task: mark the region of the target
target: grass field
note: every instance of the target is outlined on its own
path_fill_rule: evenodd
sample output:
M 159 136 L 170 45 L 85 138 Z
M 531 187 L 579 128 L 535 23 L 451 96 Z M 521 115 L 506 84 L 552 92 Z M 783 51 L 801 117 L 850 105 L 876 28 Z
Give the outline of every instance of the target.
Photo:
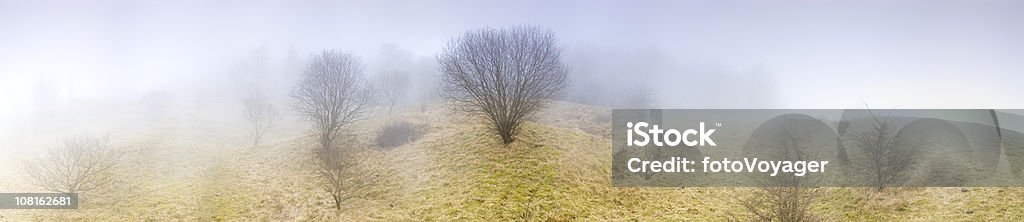
M 113 185 L 83 194 L 83 203 L 78 210 L 0 210 L 1 221 L 161 221 L 176 220 L 199 221 L 611 221 L 717 221 L 745 218 L 746 214 L 736 202 L 755 188 L 617 188 L 611 186 L 611 153 L 608 109 L 568 103 L 556 103 L 527 125 L 516 143 L 506 146 L 477 119 L 456 115 L 437 105 L 401 111 L 391 116 L 376 114 L 352 127 L 365 130 L 348 132 L 346 137 L 352 153 L 364 161 L 357 167 L 364 180 L 354 181 L 350 191 L 354 196 L 335 211 L 331 198 L 319 185 L 312 154 L 314 146 L 302 123 L 290 117 L 272 131 L 263 144 L 252 147 L 244 134 L 242 121 L 226 109 L 184 109 L 158 122 L 131 124 L 135 120 L 125 120 L 115 129 L 108 129 L 115 144 L 125 153 L 116 172 L 118 179 Z M 825 221 L 1024 221 L 1024 188 L 905 188 L 876 192 L 869 188 L 820 188 L 823 194 L 812 211 Z M 29 183 L 19 165 L 39 154 L 20 149 L 43 148 L 71 131 L 37 130 L 32 137 L 7 136 L 0 151 L 10 155 L 0 156 L 0 192 L 35 192 L 41 190 Z M 423 134 L 414 142 L 384 150 L 373 145 L 373 137 L 389 121 L 408 121 Z

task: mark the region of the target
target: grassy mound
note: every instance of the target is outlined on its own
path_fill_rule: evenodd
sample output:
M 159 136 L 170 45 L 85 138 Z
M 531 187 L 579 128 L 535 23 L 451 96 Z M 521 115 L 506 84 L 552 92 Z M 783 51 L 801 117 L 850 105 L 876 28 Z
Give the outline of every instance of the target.
M 723 217 L 729 209 L 713 205 L 722 204 L 726 201 L 706 196 L 729 191 L 699 188 L 682 189 L 676 188 L 615 188 L 610 186 L 610 141 L 575 129 L 565 129 L 530 123 L 514 143 L 504 146 L 483 124 L 465 125 L 425 145 L 436 160 L 435 170 L 442 171 L 442 177 L 433 189 L 427 191 L 415 211 L 417 219 L 442 221 L 453 220 L 468 220 L 491 221 L 495 220 L 538 221 L 618 220 L 628 219 L 639 220 L 665 219 L 670 220 Z
M 353 198 L 344 202 L 341 210 L 335 210 L 331 198 L 319 185 L 312 153 L 315 146 L 312 139 L 300 133 L 271 136 L 260 147 L 251 147 L 237 126 L 243 123 L 224 118 L 212 118 L 199 113 L 177 117 L 178 121 L 119 137 L 127 152 L 115 186 L 86 195 L 86 202 L 79 210 L 0 210 L 0 220 L 87 220 L 110 221 L 183 220 L 196 221 L 608 221 L 721 221 L 746 215 L 736 201 L 756 188 L 628 188 L 611 186 L 611 150 L 606 110 L 567 103 L 557 103 L 534 122 L 526 124 L 516 142 L 506 145 L 479 120 L 455 115 L 435 105 L 425 112 L 397 113 L 391 117 L 376 116 L 352 126 L 359 129 L 379 129 L 392 120 L 409 122 L 420 130 L 419 138 L 388 149 L 376 149 L 377 130 L 352 131 L 347 137 L 354 154 L 364 161 L 357 170 L 369 183 L 352 187 Z M 906 188 L 882 193 L 860 188 L 820 188 L 824 191 L 812 211 L 824 220 L 851 221 L 907 220 L 926 221 L 1019 221 L 1024 220 L 1024 188 Z M 292 123 L 281 128 L 301 133 L 304 125 Z M 4 171 L 0 178 L 20 178 L 16 171 Z M 0 184 L 9 187 L 31 187 L 24 184 Z

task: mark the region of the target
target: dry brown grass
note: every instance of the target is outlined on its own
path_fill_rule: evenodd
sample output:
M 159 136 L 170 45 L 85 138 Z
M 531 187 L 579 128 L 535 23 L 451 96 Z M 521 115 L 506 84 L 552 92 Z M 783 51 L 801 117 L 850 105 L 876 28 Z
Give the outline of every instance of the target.
M 731 202 L 734 198 L 748 193 L 754 188 L 620 188 L 611 186 L 611 141 L 600 133 L 590 133 L 586 126 L 600 127 L 599 119 L 589 115 L 603 112 L 597 108 L 560 103 L 545 113 L 567 117 L 538 117 L 537 122 L 527 124 L 519 140 L 507 147 L 479 121 L 451 115 L 437 106 L 430 106 L 426 112 L 400 112 L 391 117 L 423 128 L 422 138 L 389 150 L 361 149 L 357 154 L 369 162 L 367 170 L 387 175 L 388 179 L 376 186 L 358 191 L 359 195 L 335 211 L 329 196 L 318 187 L 312 159 L 313 140 L 301 135 L 304 126 L 283 124 L 279 133 L 271 134 L 260 147 L 250 147 L 242 127 L 243 121 L 192 110 L 167 117 L 172 120 L 130 133 L 113 133 L 120 139 L 117 145 L 128 148 L 114 186 L 90 194 L 79 210 L 0 210 L 0 220 L 32 220 L 157 221 L 176 220 L 199 221 L 435 221 L 467 220 L 474 221 L 720 221 L 743 208 Z M 1021 221 L 1024 215 L 1024 188 L 969 188 L 966 193 L 957 188 L 905 188 L 895 192 L 874 192 L 867 188 L 825 188 L 812 211 L 826 221 Z M 25 176 L 20 171 L 0 170 L 0 191 L 39 191 L 29 184 L 14 182 Z M 353 126 L 364 129 L 378 129 L 387 123 L 385 116 L 376 116 Z M 349 133 L 363 144 L 372 144 L 376 130 Z M 15 141 L 25 147 L 46 145 Z M 13 155 L 18 159 L 32 155 Z M 0 166 L 8 166 L 7 161 L 0 161 Z

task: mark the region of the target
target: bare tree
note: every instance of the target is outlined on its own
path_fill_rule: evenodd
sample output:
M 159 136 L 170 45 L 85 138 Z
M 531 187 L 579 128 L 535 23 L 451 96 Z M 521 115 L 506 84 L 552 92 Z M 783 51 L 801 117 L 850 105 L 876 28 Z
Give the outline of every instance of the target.
M 800 177 L 792 174 L 783 174 L 774 177 L 762 178 L 762 187 L 735 201 L 749 213 L 752 220 L 759 221 L 818 221 L 817 217 L 810 209 L 821 194 L 820 189 L 804 187 L 809 178 Z M 809 147 L 809 138 L 797 135 L 798 128 L 788 121 L 781 126 L 777 144 L 780 149 L 771 151 L 770 156 L 774 159 L 800 161 L 812 159 L 812 151 L 822 149 L 818 147 Z
M 353 159 L 349 155 L 345 155 L 337 149 L 319 149 L 317 155 L 319 162 L 318 173 L 323 182 L 321 186 L 324 190 L 330 194 L 335 205 L 336 209 L 340 209 L 342 204 L 352 196 L 353 192 L 348 192 L 347 188 L 354 186 L 349 182 L 358 176 L 354 174 L 355 168 L 358 162 Z
M 386 44 L 382 46 L 376 66 L 379 74 L 375 77 L 383 100 L 388 109 L 388 115 L 392 113 L 394 107 L 403 100 L 411 87 L 410 74 L 413 67 L 413 57 L 411 53 L 394 44 Z
M 397 70 L 384 71 L 379 75 L 377 80 L 381 94 L 388 108 L 388 114 L 391 114 L 395 105 L 403 99 L 408 91 L 409 85 L 409 76 L 404 72 Z
M 243 116 L 250 125 L 249 133 L 253 141 L 253 146 L 259 145 L 259 143 L 265 134 L 280 118 L 281 114 L 271 102 L 267 95 L 263 92 L 266 90 L 264 83 L 269 77 L 268 55 L 266 47 L 261 47 L 249 52 L 245 59 L 239 61 L 231 70 L 233 83 L 238 86 L 239 98 L 243 104 Z
M 885 187 L 894 185 L 899 181 L 914 163 L 917 150 L 904 144 L 902 139 L 897 130 L 895 120 L 890 113 L 882 115 L 877 115 L 869 109 L 870 117 L 866 120 L 870 121 L 870 128 L 853 133 L 852 140 L 861 150 L 865 160 L 857 164 L 865 169 L 863 174 L 878 191 L 882 191 Z
M 386 167 L 381 167 L 384 163 L 380 162 L 380 157 L 373 155 L 374 151 L 369 150 L 367 144 L 360 142 L 356 139 L 349 137 L 335 142 L 346 149 L 333 149 L 329 150 L 319 149 L 315 151 L 315 160 L 318 165 L 317 170 L 318 176 L 322 181 L 320 187 L 329 194 L 333 201 L 336 209 L 340 209 L 345 202 L 353 198 L 374 198 L 379 193 L 375 191 L 390 186 L 394 173 Z
M 320 146 L 315 153 L 319 163 L 318 172 L 324 183 L 323 187 L 333 196 L 336 208 L 340 208 L 341 203 L 347 198 L 345 188 L 353 184 L 346 182 L 361 179 L 350 173 L 352 166 L 358 165 L 358 158 L 349 157 L 340 149 L 336 149 L 334 144 L 341 136 L 341 132 L 344 127 L 365 116 L 367 110 L 372 104 L 374 97 L 372 89 L 365 78 L 363 65 L 350 54 L 332 50 L 325 50 L 319 54 L 313 55 L 305 70 L 297 88 L 293 91 L 292 96 L 296 101 L 293 106 L 304 119 L 312 123 Z
M 245 101 L 245 117 L 251 126 L 249 130 L 252 137 L 254 146 L 259 145 L 259 143 L 267 131 L 275 125 L 282 115 L 280 111 L 272 104 L 268 100 L 264 94 L 257 92 L 253 92 Z
M 35 183 L 48 191 L 70 193 L 89 191 L 108 184 L 114 179 L 109 173 L 117 164 L 118 156 L 110 146 L 107 137 L 102 138 L 87 136 L 78 136 L 63 140 L 62 144 L 49 150 L 45 157 L 26 164 L 26 170 L 31 178 Z
M 364 67 L 361 62 L 349 54 L 334 50 L 325 50 L 319 54 L 313 55 L 305 70 L 297 88 L 293 91 L 292 96 L 296 101 L 293 108 L 306 120 L 312 122 L 315 131 L 318 135 L 318 141 L 321 148 L 326 149 L 332 149 L 331 144 L 339 137 L 341 128 L 364 117 L 367 110 L 373 103 L 374 94 L 364 75 Z
M 484 115 L 491 123 L 505 144 L 513 142 L 522 122 L 560 94 L 568 85 L 568 69 L 561 61 L 562 49 L 557 45 L 554 33 L 549 30 L 525 26 L 497 29 L 482 29 L 466 32 L 462 37 L 452 40 L 438 57 L 443 82 L 442 97 L 452 101 L 454 109 L 476 115 Z

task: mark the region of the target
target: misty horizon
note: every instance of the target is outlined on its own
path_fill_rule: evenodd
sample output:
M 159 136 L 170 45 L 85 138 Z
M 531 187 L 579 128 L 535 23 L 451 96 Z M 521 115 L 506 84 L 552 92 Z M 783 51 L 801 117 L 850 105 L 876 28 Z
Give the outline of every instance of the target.
M 1016 221 L 1024 217 L 1024 19 L 1024 0 L 719 0 L 564 1 L 266 0 L 0 0 L 0 220 L 22 221 L 722 221 Z
M 0 116 L 10 117 L 31 114 L 32 94 L 43 79 L 52 79 L 65 105 L 78 101 L 137 101 L 151 92 L 167 91 L 183 99 L 230 82 L 231 68 L 260 48 L 266 50 L 270 67 L 283 67 L 291 54 L 301 58 L 331 48 L 351 52 L 367 66 L 367 76 L 374 76 L 382 66 L 379 57 L 382 47 L 389 44 L 408 52 L 414 66 L 413 75 L 428 76 L 438 74 L 428 66 L 443 46 L 467 30 L 529 25 L 552 29 L 565 53 L 563 60 L 570 68 L 571 90 L 564 100 L 583 102 L 588 99 L 573 95 L 585 94 L 611 101 L 614 90 L 642 84 L 652 89 L 655 108 L 862 108 L 865 103 L 880 108 L 1019 108 L 1024 106 L 1024 92 L 1018 86 L 1024 82 L 1024 4 L 1012 1 L 988 1 L 978 4 L 956 1 L 874 1 L 856 4 L 833 1 L 792 1 L 780 3 L 695 2 L 616 2 L 610 1 L 485 3 L 472 1 L 430 3 L 414 1 L 294 2 L 279 1 L 157 2 L 101 1 L 94 3 L 55 1 L 5 1 L 0 6 L 0 93 L 7 95 L 0 99 Z

